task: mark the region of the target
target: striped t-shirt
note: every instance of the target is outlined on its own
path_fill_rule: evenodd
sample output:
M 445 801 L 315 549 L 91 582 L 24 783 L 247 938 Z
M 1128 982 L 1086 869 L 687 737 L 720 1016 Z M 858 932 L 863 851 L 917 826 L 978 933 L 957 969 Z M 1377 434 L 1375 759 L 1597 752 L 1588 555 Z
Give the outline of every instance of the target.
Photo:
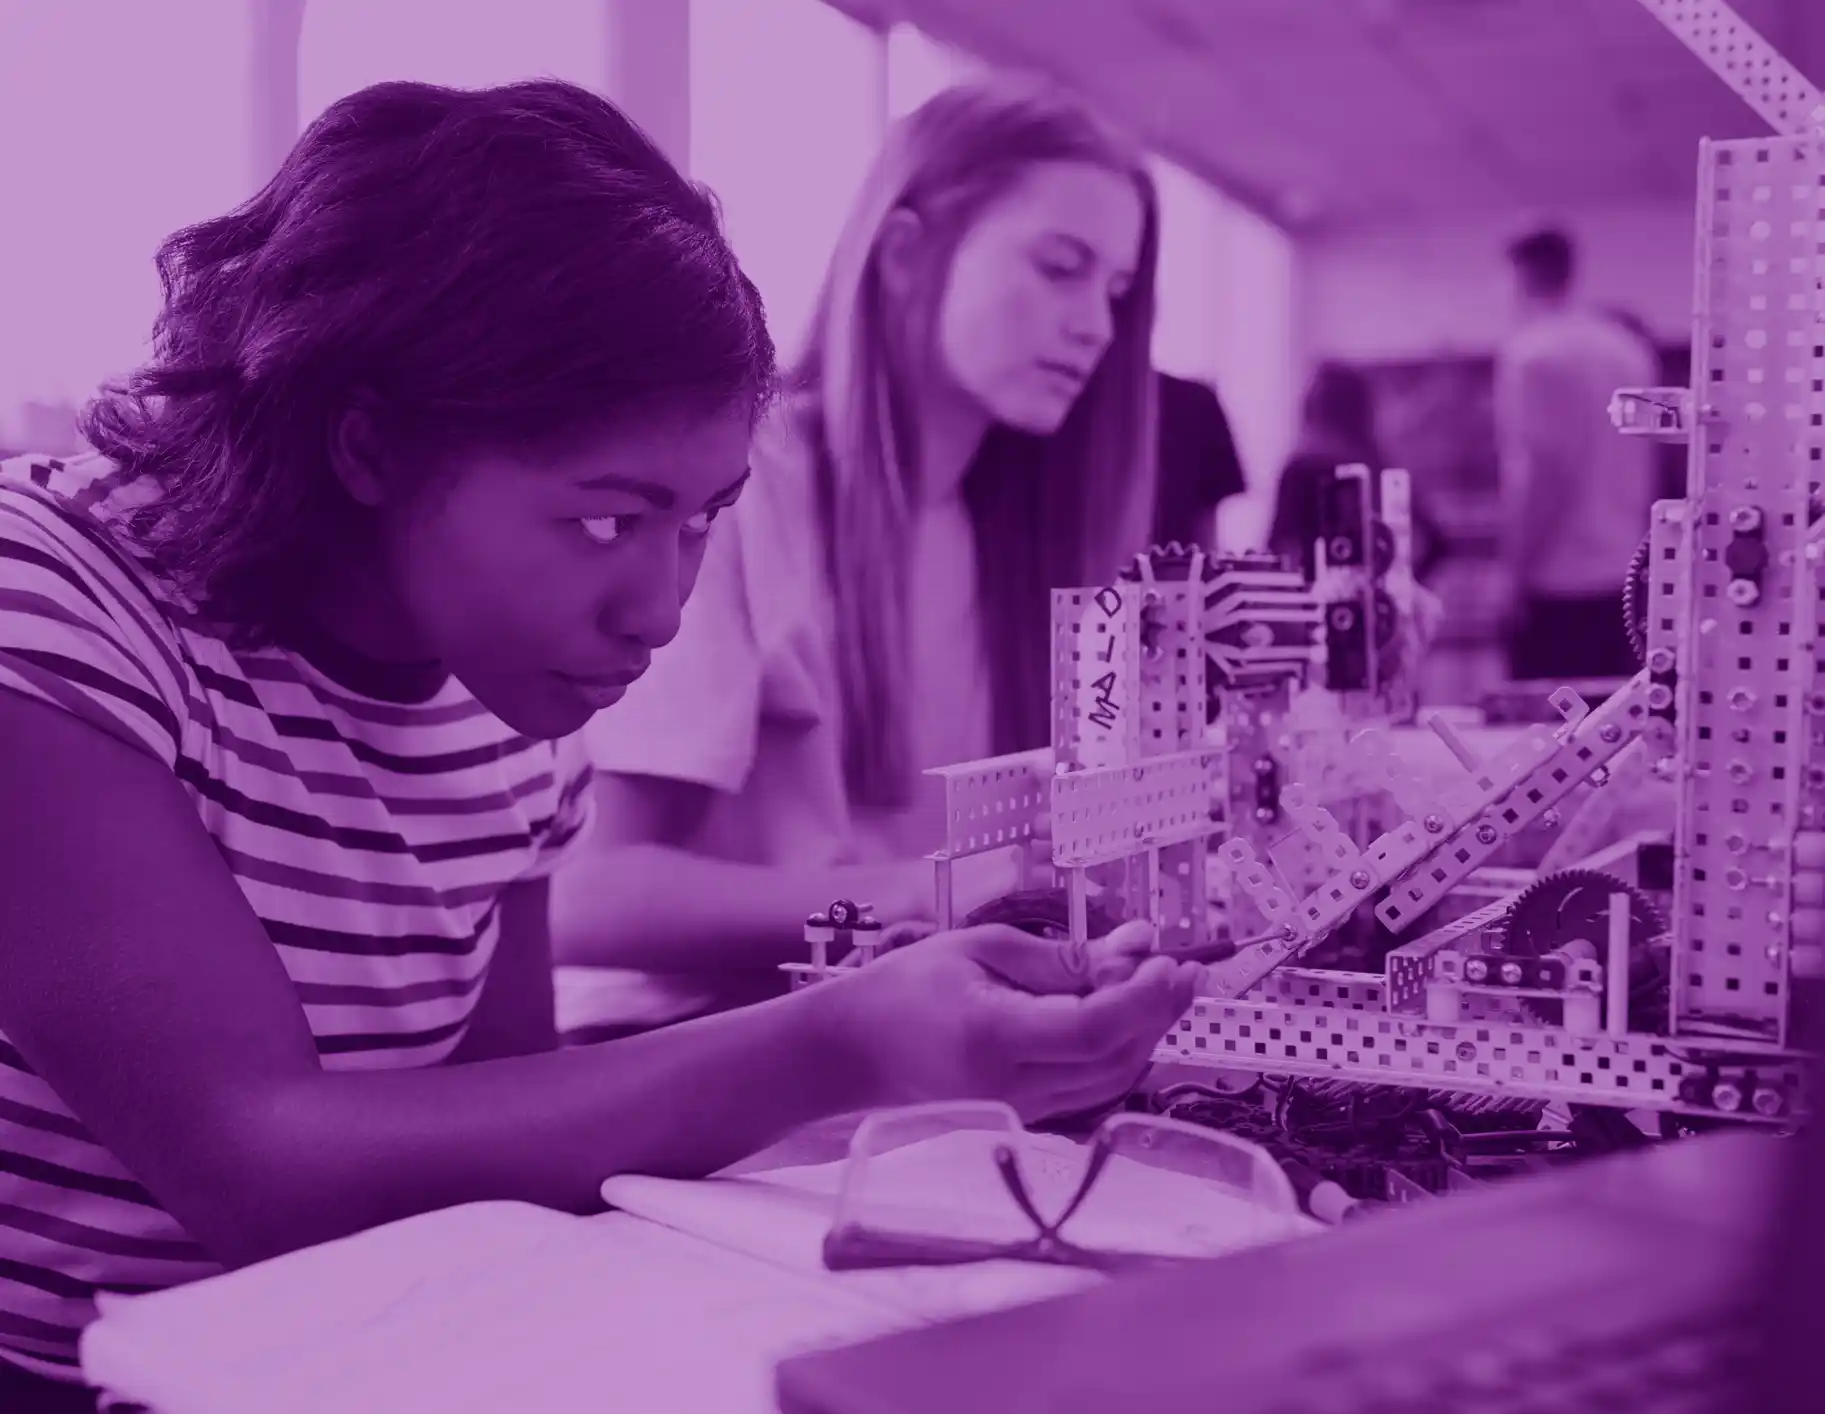
M 414 693 L 351 682 L 286 649 L 233 650 L 108 527 L 144 490 L 93 454 L 68 461 L 26 458 L 0 463 L 0 687 L 56 706 L 158 758 L 176 773 L 280 956 L 328 1070 L 435 1066 L 452 1054 L 466 1030 L 497 940 L 499 899 L 511 883 L 548 874 L 588 823 L 589 765 L 575 737 L 554 744 L 518 736 L 451 679 Z M 48 1375 L 76 1378 L 76 1337 L 93 1314 L 96 1291 L 129 1293 L 178 1285 L 220 1270 L 0 1035 L 0 1356 Z

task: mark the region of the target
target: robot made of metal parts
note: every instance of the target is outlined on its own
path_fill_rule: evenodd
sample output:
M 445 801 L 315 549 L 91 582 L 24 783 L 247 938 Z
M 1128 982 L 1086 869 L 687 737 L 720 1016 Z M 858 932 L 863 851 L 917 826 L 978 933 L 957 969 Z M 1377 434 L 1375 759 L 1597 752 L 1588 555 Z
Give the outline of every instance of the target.
M 1775 126 L 1777 138 L 1703 145 L 1700 156 L 1699 271 L 1693 390 L 1622 390 L 1614 407 L 1620 432 L 1689 441 L 1689 498 L 1657 505 L 1648 544 L 1628 588 L 1644 669 L 1595 711 L 1568 689 L 1554 695 L 1563 722 L 1534 730 L 1492 763 L 1456 753 L 1465 773 L 1439 790 L 1417 781 L 1373 731 L 1351 745 L 1384 775 L 1407 820 L 1360 849 L 1317 802 L 1290 791 L 1300 829 L 1333 857 L 1331 876 L 1315 890 L 1288 890 L 1267 860 L 1238 858 L 1273 929 L 1208 970 L 1206 994 L 1160 1051 L 1163 1063 L 1226 1066 L 1702 1115 L 1778 1119 L 1794 1112 L 1812 1038 L 1796 1036 L 1795 994 L 1825 971 L 1825 692 L 1818 687 L 1819 545 L 1810 503 L 1825 438 L 1825 261 L 1815 235 L 1825 211 L 1825 100 L 1720 0 L 1641 0 Z M 1657 945 L 1635 899 L 1627 857 L 1585 862 L 1611 882 L 1553 885 L 1457 920 L 1390 954 L 1384 975 L 1327 973 L 1289 967 L 1375 893 L 1375 916 L 1396 934 L 1413 928 L 1510 838 L 1624 753 L 1666 760 L 1678 787 L 1671 916 Z M 1526 961 L 1512 951 L 1540 928 L 1516 925 L 1550 892 L 1560 910 L 1583 894 L 1576 937 Z M 1538 986 L 1538 996 L 1501 995 L 1506 975 Z M 1644 964 L 1664 971 L 1658 983 L 1643 983 Z
M 1211 683 L 1275 684 L 1313 670 L 1323 652 L 1318 609 L 1304 580 L 1267 557 L 1209 558 L 1200 549 L 1168 546 L 1143 555 L 1115 585 L 1053 591 L 1051 745 L 1041 750 L 935 769 L 945 791 L 945 839 L 933 857 L 938 923 L 945 928 L 956 923 L 951 871 L 956 861 L 993 850 L 1019 849 L 1028 874 L 1022 889 L 1058 888 L 1063 929 L 1073 943 L 1087 943 L 1093 918 L 1151 920 L 1168 952 L 1208 947 L 1211 936 L 1206 864 L 1208 838 L 1221 828 L 1231 752 L 1210 740 L 1211 719 L 1224 700 Z
M 781 968 L 789 974 L 791 987 L 795 990 L 822 980 L 845 968 L 864 965 L 874 960 L 883 946 L 885 930 L 870 905 L 839 898 L 825 910 L 808 916 L 803 934 L 810 954 L 809 962 L 784 963 Z

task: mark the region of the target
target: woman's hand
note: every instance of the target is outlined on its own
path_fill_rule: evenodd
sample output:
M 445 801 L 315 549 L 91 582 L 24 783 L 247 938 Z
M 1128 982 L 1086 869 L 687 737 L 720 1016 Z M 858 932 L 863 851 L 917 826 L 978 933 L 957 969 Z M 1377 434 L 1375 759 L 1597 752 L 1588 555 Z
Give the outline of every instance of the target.
M 1096 1109 L 1122 1098 L 1145 1071 L 1160 1040 L 1191 1005 L 1198 968 L 1151 956 L 1152 933 L 1146 924 L 1128 924 L 1080 949 L 998 925 L 930 936 L 814 988 L 850 1052 L 870 1068 L 886 1105 L 956 1099 L 995 1099 L 1010 1102 L 1027 1122 Z

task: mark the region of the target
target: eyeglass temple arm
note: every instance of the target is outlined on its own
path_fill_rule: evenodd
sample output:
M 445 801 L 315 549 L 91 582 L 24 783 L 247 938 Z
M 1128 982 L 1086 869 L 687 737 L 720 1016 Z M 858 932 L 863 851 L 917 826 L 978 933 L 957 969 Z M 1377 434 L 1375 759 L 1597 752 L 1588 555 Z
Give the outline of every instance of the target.
M 1056 1221 L 1050 1223 L 1040 1215 L 1024 1183 L 1012 1147 L 1005 1145 L 999 1146 L 995 1153 L 997 1168 L 1012 1198 L 1043 1236 L 1054 1238 L 1084 1202 L 1112 1152 L 1106 1137 L 1099 1135 L 1093 1144 L 1090 1156 L 1077 1190 Z

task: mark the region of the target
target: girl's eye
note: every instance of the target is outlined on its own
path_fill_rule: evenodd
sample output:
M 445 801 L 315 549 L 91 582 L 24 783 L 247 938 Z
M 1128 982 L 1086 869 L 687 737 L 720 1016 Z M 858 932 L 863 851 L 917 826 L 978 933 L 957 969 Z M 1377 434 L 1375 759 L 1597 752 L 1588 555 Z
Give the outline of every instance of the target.
M 597 544 L 606 545 L 615 543 L 635 530 L 643 517 L 636 515 L 615 515 L 580 519 L 578 523 L 586 536 Z M 686 519 L 683 525 L 683 534 L 693 538 L 702 538 L 708 534 L 711 526 L 724 507 L 719 506 L 710 508 Z
M 707 535 L 712 525 L 725 506 L 714 506 L 688 519 L 685 523 L 685 532 L 691 536 L 700 537 Z
M 578 523 L 587 537 L 599 544 L 611 544 L 632 529 L 639 517 L 623 515 L 582 518 Z

